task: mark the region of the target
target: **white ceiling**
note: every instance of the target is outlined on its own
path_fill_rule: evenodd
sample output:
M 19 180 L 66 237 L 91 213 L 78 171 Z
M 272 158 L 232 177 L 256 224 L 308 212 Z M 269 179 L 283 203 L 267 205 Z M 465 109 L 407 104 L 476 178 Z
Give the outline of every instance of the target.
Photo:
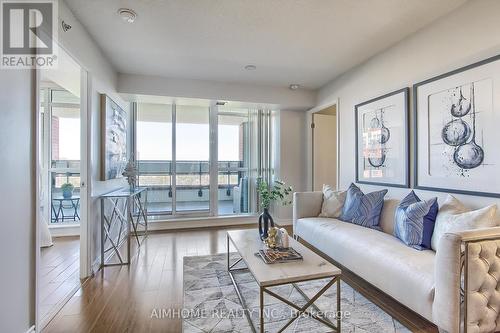
M 65 0 L 75 15 L 86 27 L 118 72 L 124 73 L 163 76 L 167 77 L 288 86 L 292 83 L 298 83 L 307 88 L 316 89 L 346 71 L 463 4 L 466 0 L 223 0 Z M 117 9 L 122 7 L 132 8 L 139 14 L 134 24 L 124 23 L 116 13 Z M 257 70 L 248 72 L 242 68 L 247 64 L 256 64 Z

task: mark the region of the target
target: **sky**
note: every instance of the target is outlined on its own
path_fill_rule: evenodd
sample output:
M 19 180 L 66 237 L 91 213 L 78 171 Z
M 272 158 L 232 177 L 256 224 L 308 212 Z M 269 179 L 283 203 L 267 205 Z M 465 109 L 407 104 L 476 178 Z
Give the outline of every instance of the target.
M 137 150 L 138 154 L 137 159 L 144 160 L 172 160 L 171 133 L 171 123 L 151 122 L 141 121 L 137 123 Z M 209 124 L 194 124 L 178 123 L 176 131 L 177 140 L 177 160 L 193 160 L 197 161 L 202 160 L 209 160 Z M 219 125 L 218 150 L 218 161 L 235 161 L 239 160 L 239 125 Z
M 59 117 L 59 160 L 80 160 L 80 119 L 76 118 L 67 118 Z
M 172 156 L 171 141 L 171 123 L 149 122 L 138 122 L 137 129 L 138 136 L 137 143 L 138 159 L 147 160 L 171 160 Z M 177 160 L 209 160 L 209 131 L 208 124 L 185 124 L 179 123 L 177 126 Z M 73 118 L 61 118 L 59 120 L 59 158 L 62 160 L 80 160 L 80 120 Z M 235 161 L 239 160 L 239 125 L 219 125 L 218 150 L 218 161 Z

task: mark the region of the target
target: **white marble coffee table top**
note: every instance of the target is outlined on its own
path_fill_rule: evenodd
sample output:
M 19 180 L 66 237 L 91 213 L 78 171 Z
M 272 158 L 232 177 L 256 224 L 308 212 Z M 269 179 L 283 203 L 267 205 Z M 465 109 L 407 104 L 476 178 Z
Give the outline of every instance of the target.
M 259 257 L 254 254 L 265 247 L 259 236 L 258 231 L 254 229 L 248 229 L 246 230 L 232 230 L 227 232 L 229 239 L 240 255 L 257 282 L 262 287 L 267 286 L 290 283 L 336 276 L 341 274 L 341 270 L 318 255 L 300 243 L 290 237 L 289 242 L 290 246 L 302 255 L 303 260 L 294 261 L 285 263 L 267 264 Z

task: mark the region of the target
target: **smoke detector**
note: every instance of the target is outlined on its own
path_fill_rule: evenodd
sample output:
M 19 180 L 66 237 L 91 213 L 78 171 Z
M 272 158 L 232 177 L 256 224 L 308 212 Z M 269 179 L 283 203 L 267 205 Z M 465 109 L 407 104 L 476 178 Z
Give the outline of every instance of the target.
M 296 90 L 300 88 L 300 85 L 298 84 L 290 84 L 289 89 L 294 90 Z
M 125 8 L 119 8 L 117 12 L 120 17 L 126 22 L 129 23 L 133 23 L 137 17 L 137 15 L 135 11 L 131 9 Z

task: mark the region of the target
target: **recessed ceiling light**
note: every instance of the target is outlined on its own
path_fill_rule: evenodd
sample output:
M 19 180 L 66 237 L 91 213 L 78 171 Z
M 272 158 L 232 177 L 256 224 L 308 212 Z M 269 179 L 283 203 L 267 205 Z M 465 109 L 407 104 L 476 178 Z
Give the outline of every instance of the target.
M 300 88 L 300 85 L 298 84 L 290 84 L 289 89 L 294 90 L 296 90 Z
M 253 71 L 251 70 L 256 70 L 257 67 L 254 65 L 250 64 L 248 65 L 247 65 L 243 68 L 246 70 Z
M 137 17 L 137 16 L 136 12 L 131 9 L 125 8 L 119 8 L 117 12 L 124 21 L 128 23 L 133 23 Z

